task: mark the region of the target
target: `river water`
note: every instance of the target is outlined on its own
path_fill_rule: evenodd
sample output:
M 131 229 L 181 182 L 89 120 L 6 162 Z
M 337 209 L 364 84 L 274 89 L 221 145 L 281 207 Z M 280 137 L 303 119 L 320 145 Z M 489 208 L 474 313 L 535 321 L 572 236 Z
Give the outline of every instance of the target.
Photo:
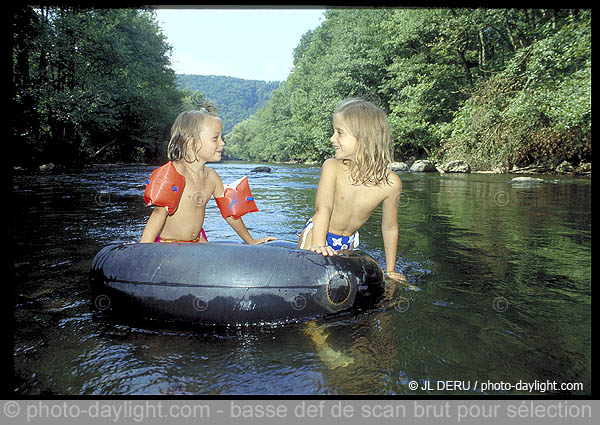
M 331 395 L 558 395 L 591 395 L 591 178 L 541 176 L 546 183 L 533 186 L 509 185 L 509 175 L 413 173 L 400 173 L 404 190 L 399 202 L 400 234 L 396 270 L 404 273 L 412 286 L 399 288 L 391 298 L 372 311 L 321 318 L 309 325 L 326 338 L 325 344 L 315 344 L 304 323 L 282 325 L 178 328 L 167 325 L 120 323 L 93 310 L 87 273 L 95 253 L 110 243 L 138 241 L 150 211 L 142 202 L 144 183 L 154 166 L 107 165 L 91 167 L 80 172 L 23 174 L 14 177 L 14 270 L 16 290 L 14 344 L 15 392 L 21 395 Z M 253 237 L 271 235 L 296 242 L 298 233 L 313 212 L 319 167 L 272 164 L 272 173 L 250 173 L 257 164 L 226 162 L 212 165 L 226 183 L 248 174 L 259 211 L 243 218 Z M 361 249 L 371 254 L 383 266 L 385 259 L 380 231 L 381 211 L 379 207 L 360 231 Z M 240 241 L 210 201 L 204 226 L 209 240 Z M 535 385 L 532 393 L 523 390 L 522 384 Z

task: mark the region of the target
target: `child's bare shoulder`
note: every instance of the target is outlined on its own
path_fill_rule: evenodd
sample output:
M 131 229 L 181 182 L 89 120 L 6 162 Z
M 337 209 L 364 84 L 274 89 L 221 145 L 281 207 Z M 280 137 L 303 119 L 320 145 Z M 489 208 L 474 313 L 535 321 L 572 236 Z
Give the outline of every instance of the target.
M 325 160 L 322 165 L 322 172 L 324 173 L 333 174 L 337 175 L 338 173 L 342 172 L 343 168 L 342 167 L 342 162 L 334 158 L 330 158 L 326 160 Z
M 207 177 L 212 180 L 217 180 L 215 179 L 221 180 L 221 179 L 218 173 L 214 169 L 210 167 L 206 167 L 207 171 Z
M 387 191 L 393 195 L 399 193 L 402 189 L 402 182 L 399 176 L 394 172 L 390 170 L 386 171 L 388 172 L 387 178 L 389 183 L 386 186 Z
M 402 183 L 400 178 L 394 171 L 388 170 L 388 174 L 387 176 L 390 183 L 390 186 L 400 186 L 401 188 Z
M 206 167 L 207 171 L 207 183 L 211 189 L 213 193 L 218 192 L 220 197 L 224 187 L 224 186 L 220 176 L 215 170 L 209 167 Z
M 340 161 L 334 158 L 329 158 L 325 160 L 322 165 L 322 168 L 328 168 L 330 169 L 339 167 Z

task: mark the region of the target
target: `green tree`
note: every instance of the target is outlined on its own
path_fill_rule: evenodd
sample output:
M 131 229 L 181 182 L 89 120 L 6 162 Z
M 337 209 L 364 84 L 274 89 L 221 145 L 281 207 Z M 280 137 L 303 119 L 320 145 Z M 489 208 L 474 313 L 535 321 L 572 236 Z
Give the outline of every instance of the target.
M 239 157 L 253 160 L 320 161 L 333 154 L 329 141 L 332 113 L 337 103 L 344 97 L 358 96 L 377 103 L 388 112 L 396 157 L 427 156 L 436 161 L 463 159 L 471 161 L 473 167 L 487 168 L 544 163 L 551 166 L 563 160 L 572 161 L 591 160 L 591 12 L 586 10 L 508 9 L 465 9 L 329 9 L 321 26 L 302 35 L 294 52 L 294 67 L 287 80 L 275 91 L 267 104 L 252 117 L 232 130 L 229 147 Z
M 166 43 L 151 11 L 128 9 L 81 9 L 76 7 L 34 8 L 26 7 L 13 13 L 13 59 L 14 103 L 22 118 L 15 120 L 13 132 L 20 141 L 20 163 L 53 162 L 57 164 L 70 165 L 100 158 L 123 161 L 146 160 L 161 151 L 166 129 L 173 120 L 182 94 L 176 89 L 173 71 L 168 68 L 170 47 Z
M 591 14 L 587 11 L 567 11 L 559 15 L 554 13 L 536 14 L 547 19 L 538 21 L 525 40 L 515 43 L 515 53 L 503 69 L 485 81 L 475 90 L 467 103 L 459 110 L 444 140 L 444 147 L 440 152 L 440 158 L 465 158 L 481 168 L 492 168 L 500 165 L 508 168 L 533 164 L 552 168 L 565 160 L 574 164 L 591 159 Z

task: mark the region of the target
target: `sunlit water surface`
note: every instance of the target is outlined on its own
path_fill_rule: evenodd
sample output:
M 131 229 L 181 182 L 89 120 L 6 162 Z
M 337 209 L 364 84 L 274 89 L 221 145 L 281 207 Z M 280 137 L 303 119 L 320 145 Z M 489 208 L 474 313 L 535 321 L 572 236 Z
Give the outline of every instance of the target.
M 401 173 L 404 191 L 399 201 L 400 234 L 396 269 L 405 274 L 412 287 L 403 287 L 373 311 L 317 319 L 315 326 L 326 336 L 327 353 L 349 360 L 346 367 L 337 365 L 310 338 L 303 323 L 257 327 L 242 326 L 178 328 L 167 325 L 118 323 L 94 311 L 89 290 L 88 271 L 95 253 L 110 243 L 138 241 L 151 210 L 142 203 L 144 183 L 154 166 L 94 166 L 81 172 L 26 174 L 14 176 L 16 305 L 15 310 L 15 391 L 21 395 L 248 394 L 477 395 L 482 391 L 474 382 L 533 382 L 582 383 L 583 390 L 548 391 L 544 394 L 591 394 L 591 179 L 544 176 L 545 184 L 533 186 L 508 185 L 508 175 Z M 293 242 L 312 212 L 320 168 L 273 164 L 271 173 L 251 173 L 256 164 L 226 162 L 212 165 L 226 183 L 247 174 L 260 212 L 246 215 L 243 219 L 254 237 L 270 235 Z M 385 259 L 380 229 L 381 209 L 376 210 L 360 232 L 361 249 L 371 254 L 383 267 Z M 210 240 L 240 241 L 210 201 L 204 226 Z M 438 382 L 460 380 L 471 387 L 462 391 L 438 391 Z M 484 392 L 491 395 L 529 393 L 513 390 Z M 421 388 L 412 391 L 407 384 L 416 380 Z

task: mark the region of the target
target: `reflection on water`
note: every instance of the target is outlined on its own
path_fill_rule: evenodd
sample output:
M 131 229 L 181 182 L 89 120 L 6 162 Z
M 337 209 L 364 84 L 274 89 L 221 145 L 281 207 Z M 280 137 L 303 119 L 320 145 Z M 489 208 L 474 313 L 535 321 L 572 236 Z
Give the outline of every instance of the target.
M 82 172 L 20 175 L 14 177 L 14 194 L 16 209 L 14 250 L 16 285 L 15 371 L 19 395 L 76 394 L 424 394 L 423 390 L 410 391 L 408 382 L 433 383 L 444 380 L 510 382 L 552 381 L 583 384 L 583 390 L 557 393 L 591 394 L 591 179 L 544 176 L 546 183 L 528 187 L 508 186 L 509 175 L 451 175 L 402 173 L 404 193 L 399 202 L 400 232 L 397 269 L 406 275 L 411 286 L 401 286 L 374 311 L 323 318 L 314 323 L 256 328 L 245 327 L 178 329 L 154 323 L 113 323 L 92 309 L 87 277 L 92 257 L 106 244 L 139 240 L 149 212 L 142 200 L 144 183 L 153 166 L 96 166 Z M 250 173 L 255 164 L 222 163 L 213 165 L 226 183 L 248 174 L 260 212 L 243 217 L 253 237 L 271 235 L 293 242 L 312 212 L 320 168 L 274 164 L 272 173 Z M 379 208 L 361 230 L 361 247 L 384 265 L 384 254 L 380 231 L 381 212 Z M 240 240 L 223 220 L 214 202 L 209 203 L 204 227 L 210 240 Z M 426 391 L 430 394 L 479 394 L 473 387 L 467 391 Z M 488 394 L 524 394 L 514 390 Z

